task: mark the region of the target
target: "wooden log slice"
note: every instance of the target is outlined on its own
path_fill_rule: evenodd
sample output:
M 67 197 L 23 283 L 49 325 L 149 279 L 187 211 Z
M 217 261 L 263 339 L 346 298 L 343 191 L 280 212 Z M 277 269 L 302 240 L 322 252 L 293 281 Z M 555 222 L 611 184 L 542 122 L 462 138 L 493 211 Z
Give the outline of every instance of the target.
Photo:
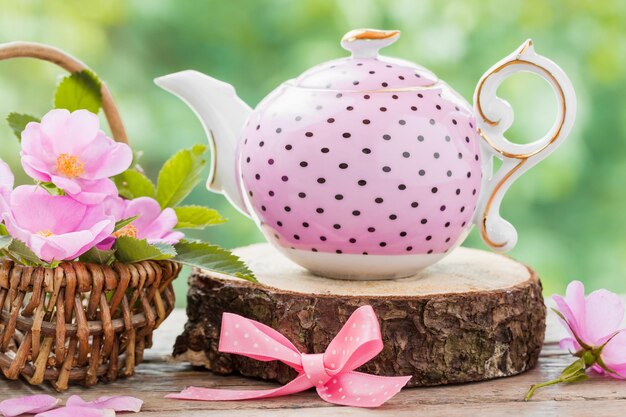
M 218 353 L 218 346 L 222 312 L 231 312 L 259 321 L 281 332 L 303 353 L 322 353 L 353 311 L 361 305 L 371 304 L 378 315 L 384 343 L 383 352 L 358 370 L 376 375 L 413 375 L 408 386 L 423 386 L 476 381 L 518 374 L 535 366 L 544 340 L 546 311 L 543 300 L 540 280 L 534 271 L 511 258 L 480 250 L 459 248 L 441 261 L 412 277 L 382 281 L 342 281 L 315 276 L 291 262 L 266 243 L 238 249 L 234 251 L 247 262 L 255 273 L 261 285 L 222 275 L 196 269 L 190 277 L 187 313 L 189 318 L 184 331 L 177 339 L 174 349 L 174 358 L 224 374 L 234 373 L 285 383 L 296 376 L 296 371 L 279 362 L 262 362 L 235 355 Z

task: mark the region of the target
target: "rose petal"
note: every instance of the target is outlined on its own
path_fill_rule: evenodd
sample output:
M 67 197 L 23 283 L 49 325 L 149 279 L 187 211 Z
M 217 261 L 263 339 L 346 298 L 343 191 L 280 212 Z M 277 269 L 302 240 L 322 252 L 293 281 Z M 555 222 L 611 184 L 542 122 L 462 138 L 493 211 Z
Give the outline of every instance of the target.
M 158 238 L 163 236 L 172 231 L 178 222 L 177 216 L 175 212 L 172 208 L 168 207 L 163 210 L 158 216 L 147 228 L 144 232 L 146 234 L 146 238 Z
M 91 205 L 102 204 L 103 201 L 108 198 L 117 196 L 118 192 L 117 188 L 112 180 L 106 178 L 99 180 L 85 180 L 77 179 L 73 180 L 79 185 L 79 191 L 75 193 L 65 190 L 71 197 L 80 202 L 87 205 Z
M 30 396 L 8 399 L 0 402 L 0 413 L 6 417 L 13 417 L 28 413 L 33 414 L 43 412 L 49 410 L 58 406 L 61 401 L 49 395 L 34 395 Z
M 160 238 L 147 238 L 147 242 L 151 244 L 164 243 L 172 245 L 175 245 L 181 241 L 185 236 L 183 232 L 174 231 L 164 235 Z
M 25 155 L 23 152 L 21 155 L 21 163 L 24 170 L 29 176 L 37 181 L 44 182 L 48 182 L 51 180 L 51 176 L 46 172 L 50 171 L 48 167 L 41 169 L 41 161 L 30 155 Z
M 9 166 L 0 158 L 0 215 L 8 210 L 9 198 L 14 186 L 14 176 Z
M 129 218 L 135 216 L 140 216 L 132 223 L 140 232 L 150 227 L 153 222 L 157 219 L 161 212 L 161 207 L 157 201 L 149 197 L 140 197 L 135 199 L 128 201 L 123 216 L 125 218 Z M 139 233 L 140 238 L 144 238 L 147 237 Z
M 122 218 L 129 218 L 135 216 L 139 216 L 132 224 L 137 230 L 137 238 L 141 239 L 145 239 L 150 243 L 166 243 L 173 244 L 177 243 L 184 237 L 184 233 L 172 231 L 178 221 L 174 210 L 170 208 L 162 210 L 158 202 L 150 197 L 140 197 L 128 202 Z
M 102 206 L 106 214 L 114 217 L 116 221 L 123 220 L 124 211 L 125 211 L 128 200 L 126 200 L 116 195 L 116 196 L 107 197 L 102 203 Z
M 47 113 L 42 117 L 39 125 L 42 132 L 49 138 L 53 138 L 60 137 L 64 136 L 66 125 L 71 113 L 66 109 L 53 109 Z
M 115 142 L 109 138 L 100 130 L 98 116 L 86 110 L 78 110 L 71 113 L 65 109 L 51 111 L 43 117 L 40 123 L 30 122 L 22 133 L 22 144 L 21 155 L 22 165 L 27 174 L 36 180 L 44 182 L 50 181 L 71 195 L 88 194 L 89 204 L 100 204 L 104 197 L 97 199 L 97 189 L 93 188 L 86 190 L 81 181 L 86 180 L 92 181 L 106 179 L 125 170 L 132 163 L 132 152 L 128 145 Z M 71 163 L 70 171 L 58 167 L 59 157 L 63 156 L 73 158 L 65 160 Z
M 581 349 L 581 348 L 578 344 L 574 338 L 563 338 L 559 343 L 560 348 L 568 351 L 574 353 Z
M 584 325 L 586 329 L 586 333 L 590 340 L 595 345 L 601 345 L 603 339 L 617 331 L 624 317 L 624 305 L 620 297 L 604 288 L 590 293 L 586 298 L 586 315 Z
M 67 406 L 76 406 L 100 409 L 112 409 L 118 412 L 139 412 L 143 404 L 143 401 L 137 398 L 130 396 L 106 396 L 100 397 L 92 401 L 86 401 L 76 394 L 67 399 Z
M 106 214 L 102 206 L 86 206 L 67 196 L 50 196 L 46 191 L 35 186 L 21 186 L 12 191 L 9 210 L 1 215 L 11 236 L 23 242 L 38 256 L 47 262 L 74 259 L 109 236 L 113 231 L 115 223 L 114 217 Z
M 623 364 L 610 366 L 612 367 L 609 368 L 614 372 L 607 372 L 606 374 L 614 378 L 619 379 L 626 379 L 626 363 Z
M 553 295 L 553 300 L 557 307 L 556 309 L 562 314 L 565 320 L 560 317 L 559 316 L 559 320 L 568 332 L 572 337 L 576 336 L 580 337 L 580 331 L 578 323 L 574 314 L 571 310 L 565 299 L 559 295 Z
M 11 190 L 13 189 L 14 185 L 14 176 L 9 166 L 0 158 L 0 195 L 4 195 L 6 197 Z
M 557 308 L 565 318 L 569 326 L 565 326 L 573 337 L 575 335 L 580 339 L 587 344 L 593 345 L 594 341 L 589 338 L 587 334 L 586 321 L 586 302 L 584 285 L 579 281 L 573 281 L 567 286 L 565 299 L 558 295 L 553 296 L 553 299 L 557 305 Z
M 626 328 L 613 337 L 606 345 L 603 349 L 601 355 L 603 361 L 608 368 L 620 374 L 621 376 L 626 378 Z M 611 372 L 606 374 L 611 375 Z
M 41 188 L 36 186 L 20 186 L 15 189 L 11 195 L 10 206 L 13 216 L 20 227 L 33 233 L 42 232 L 47 229 L 56 234 L 60 234 L 75 230 L 84 216 L 87 208 L 83 205 L 68 197 L 57 196 L 53 196 Z
M 82 176 L 87 179 L 97 179 L 111 177 L 121 173 L 131 166 L 133 156 L 131 148 L 127 144 L 116 142 L 107 136 L 102 132 L 99 133 L 89 146 L 83 152 L 80 156 L 85 165 L 85 174 Z
M 73 406 L 69 407 L 65 407 L 59 408 L 38 414 L 34 417 L 115 417 L 115 411 L 111 409 L 100 409 L 85 407 L 79 407 Z
M 98 116 L 86 110 L 82 109 L 73 112 L 68 116 L 64 125 L 49 136 L 53 141 L 53 146 L 56 154 L 69 153 L 67 154 L 77 155 L 91 144 L 99 132 L 99 121 Z M 42 118 L 42 128 L 46 128 L 46 120 Z

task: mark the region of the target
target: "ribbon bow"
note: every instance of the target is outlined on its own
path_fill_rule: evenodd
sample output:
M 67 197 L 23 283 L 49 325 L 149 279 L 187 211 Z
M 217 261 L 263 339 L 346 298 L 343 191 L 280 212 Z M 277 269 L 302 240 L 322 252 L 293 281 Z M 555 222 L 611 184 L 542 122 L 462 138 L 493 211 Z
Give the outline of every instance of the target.
M 268 398 L 292 394 L 315 387 L 319 396 L 324 400 L 333 404 L 363 407 L 378 407 L 398 393 L 403 386 L 407 384 L 411 377 L 385 377 L 356 372 L 354 370 L 372 359 L 383 349 L 383 345 L 378 321 L 372 306 L 362 306 L 353 313 L 334 339 L 330 343 L 325 353 L 309 354 L 300 353 L 289 340 L 277 331 L 261 323 L 230 313 L 223 313 L 219 351 L 246 356 L 261 361 L 279 360 L 298 371 L 298 376 L 290 382 L 280 388 L 265 390 L 232 390 L 189 387 L 180 393 L 167 395 L 166 398 L 190 400 L 221 401 Z

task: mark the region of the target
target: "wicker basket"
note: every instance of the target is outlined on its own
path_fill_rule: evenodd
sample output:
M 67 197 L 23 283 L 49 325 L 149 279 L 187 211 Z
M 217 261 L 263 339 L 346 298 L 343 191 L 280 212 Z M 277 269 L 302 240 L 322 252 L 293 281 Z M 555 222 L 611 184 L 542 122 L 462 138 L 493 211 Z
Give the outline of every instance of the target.
M 53 269 L 26 267 L 2 258 L 0 262 L 0 368 L 8 379 L 17 379 L 21 375 L 33 386 L 49 380 L 57 391 L 66 390 L 71 382 L 91 386 L 100 381 L 111 381 L 123 376 L 133 375 L 135 366 L 142 361 L 144 349 L 152 346 L 152 333 L 173 310 L 175 299 L 172 282 L 179 274 L 181 265 L 172 261 L 146 261 L 133 264 L 114 264 L 110 266 L 72 262 L 64 263 Z M 83 70 L 84 64 L 59 50 L 45 45 L 21 42 L 0 45 L 0 60 L 18 57 L 32 57 L 53 62 L 71 72 Z M 115 140 L 126 142 L 126 137 L 121 119 L 108 89 L 102 84 L 103 109 Z

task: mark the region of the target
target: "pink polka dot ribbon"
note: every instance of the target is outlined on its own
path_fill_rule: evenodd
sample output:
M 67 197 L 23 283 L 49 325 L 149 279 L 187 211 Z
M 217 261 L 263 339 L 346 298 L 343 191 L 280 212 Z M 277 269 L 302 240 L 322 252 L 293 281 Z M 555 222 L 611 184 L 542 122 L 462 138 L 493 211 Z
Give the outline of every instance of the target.
M 269 398 L 292 394 L 314 387 L 321 399 L 334 404 L 361 407 L 378 407 L 398 393 L 410 380 L 411 376 L 393 377 L 377 376 L 353 371 L 375 357 L 384 348 L 377 318 L 372 306 L 362 306 L 353 313 L 334 339 L 330 342 L 325 353 L 308 354 L 300 353 L 289 340 L 277 331 L 261 323 L 230 313 L 223 313 L 219 351 L 245 356 L 261 361 L 279 360 L 298 371 L 297 377 L 285 385 L 275 389 L 263 390 L 232 390 L 189 387 L 180 393 L 167 395 L 166 398 L 207 401 L 224 401 Z

